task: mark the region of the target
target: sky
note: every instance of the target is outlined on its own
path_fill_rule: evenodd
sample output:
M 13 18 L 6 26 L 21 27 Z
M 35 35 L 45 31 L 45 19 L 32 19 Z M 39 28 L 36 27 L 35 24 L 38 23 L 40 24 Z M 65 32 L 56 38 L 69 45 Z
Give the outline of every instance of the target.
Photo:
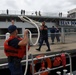
M 39 11 L 46 12 L 57 13 L 61 12 L 66 14 L 67 12 L 68 11 L 72 9 L 76 8 L 76 0 L 0 0 L 0 10 L 7 10 L 5 9 L 14 10 L 19 10 L 23 9 L 27 11 Z

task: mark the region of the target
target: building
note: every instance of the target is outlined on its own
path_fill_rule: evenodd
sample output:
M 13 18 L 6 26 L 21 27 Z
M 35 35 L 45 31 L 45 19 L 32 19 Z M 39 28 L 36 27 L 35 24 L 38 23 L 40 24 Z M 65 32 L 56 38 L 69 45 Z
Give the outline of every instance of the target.
M 76 8 L 73 9 L 68 11 L 68 13 L 67 17 L 72 18 L 76 18 Z
M 64 17 L 62 16 L 61 18 L 60 16 L 54 16 L 52 15 L 52 16 L 36 16 L 36 15 L 26 15 L 28 17 L 36 21 L 42 22 L 42 21 L 45 21 L 48 28 L 48 33 L 50 30 L 52 26 L 55 26 L 55 27 L 58 26 L 61 29 L 61 27 L 70 27 L 71 28 L 70 30 L 66 28 L 66 30 L 65 31 L 67 31 L 67 30 L 70 31 L 70 30 L 76 31 L 76 30 L 75 30 L 76 28 L 75 28 L 76 27 L 76 19 L 74 18 L 67 17 L 68 16 Z M 37 33 L 37 30 L 35 26 L 32 25 L 29 23 L 23 21 L 18 16 L 17 14 L 13 14 L 11 15 L 11 14 L 0 14 L 0 35 L 3 35 L 6 34 L 6 32 L 8 32 L 8 30 L 7 29 L 9 25 L 11 25 L 11 19 L 14 19 L 15 20 L 15 24 L 18 27 L 19 34 L 23 34 L 24 29 L 26 29 L 26 28 L 28 29 L 31 30 L 32 33 Z M 70 14 L 71 12 L 69 12 Z M 75 28 L 75 29 L 74 28 Z

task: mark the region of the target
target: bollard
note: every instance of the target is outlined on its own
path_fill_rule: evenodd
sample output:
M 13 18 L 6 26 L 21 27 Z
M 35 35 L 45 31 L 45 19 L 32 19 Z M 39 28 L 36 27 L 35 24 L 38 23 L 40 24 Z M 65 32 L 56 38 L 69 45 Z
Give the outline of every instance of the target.
M 61 72 L 59 71 L 55 72 L 59 75 L 61 75 Z
M 67 73 L 67 75 L 72 75 L 74 74 Z
M 63 75 L 66 75 L 67 73 L 66 74 L 67 70 L 65 68 L 63 71 Z
M 7 40 L 9 38 L 10 34 L 10 32 L 9 34 L 7 31 L 5 40 Z

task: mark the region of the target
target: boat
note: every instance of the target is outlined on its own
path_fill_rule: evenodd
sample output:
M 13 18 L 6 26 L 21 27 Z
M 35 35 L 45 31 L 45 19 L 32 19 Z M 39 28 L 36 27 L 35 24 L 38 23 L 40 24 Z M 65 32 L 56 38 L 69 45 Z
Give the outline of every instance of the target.
M 22 64 L 23 71 L 25 74 L 25 66 L 27 66 L 27 71 L 26 75 L 36 75 L 34 74 L 39 75 L 37 74 L 42 75 L 40 74 L 46 75 L 44 74 L 51 75 L 67 75 L 65 74 L 69 75 L 73 75 L 71 74 L 75 75 L 76 73 L 76 68 L 75 64 L 76 60 L 75 61 L 76 54 L 76 50 L 74 49 L 70 49 L 72 50 L 64 50 L 52 52 L 51 51 L 49 52 L 44 52 L 37 54 L 29 54 L 28 59 L 28 65 L 26 65 L 26 58 L 25 56 L 21 62 Z M 63 18 L 59 17 L 49 17 L 39 16 L 41 17 L 37 16 L 26 16 L 32 18 L 34 22 L 38 23 L 37 22 L 36 20 L 35 22 L 35 19 L 40 19 L 40 21 L 47 20 L 45 21 L 49 22 L 48 25 L 50 30 L 51 26 L 49 24 L 50 24 L 50 20 L 48 20 L 51 19 L 51 21 L 55 22 L 55 23 L 53 23 L 51 22 L 52 25 L 56 25 L 54 24 L 57 23 L 58 25 L 58 20 L 61 25 L 61 20 L 76 20 L 74 19 L 65 18 L 61 17 Z M 8 68 L 7 58 L 1 58 L 0 61 L 0 74 L 2 75 L 6 75 L 4 74 L 10 75 L 10 72 Z M 6 22 L 4 22 L 0 21 L 1 27 L 0 25 L 0 29 L 3 24 L 4 27 L 1 31 L 2 34 L 0 35 L 4 34 L 6 34 L 4 33 L 8 31 L 6 29 L 9 24 L 10 24 L 9 19 L 10 18 L 12 17 L 13 19 L 13 15 L 2 15 L 1 13 L 0 17 L 1 15 L 0 19 L 1 17 L 3 21 L 4 19 L 3 20 L 4 16 L 6 18 Z M 24 27 L 25 23 L 27 24 L 26 22 L 23 21 L 25 20 L 21 21 L 20 20 L 18 16 L 22 16 L 27 17 L 24 15 L 14 15 L 14 17 L 16 20 L 16 24 L 18 24 L 19 26 L 18 26 L 20 31 L 19 33 L 22 34 Z M 25 27 L 31 30 L 32 29 L 34 28 L 32 25 L 30 29 L 30 27 L 29 23 L 28 26 Z M 63 29 L 63 27 L 64 26 L 60 26 L 60 30 L 64 30 Z M 46 65 L 45 70 L 41 69 L 43 67 L 45 66 L 43 65 Z M 61 42 L 64 43 L 65 41 L 63 39 L 63 37 Z M 1 39 L 3 39 L 6 37 L 2 36 Z M 75 27 L 70 27 L 74 30 Z M 67 28 L 66 29 L 66 30 L 70 28 L 69 27 Z M 34 31 L 37 33 L 37 30 Z M 23 25 L 21 26 L 20 26 L 21 24 Z M 45 59 L 45 64 L 44 62 Z M 6 27 L 5 25 L 6 23 Z M 34 65 L 35 63 L 35 67 Z M 17 22 L 18 21 L 20 22 Z M 42 66 L 39 66 L 40 65 Z M 62 29 L 61 28 L 62 27 Z

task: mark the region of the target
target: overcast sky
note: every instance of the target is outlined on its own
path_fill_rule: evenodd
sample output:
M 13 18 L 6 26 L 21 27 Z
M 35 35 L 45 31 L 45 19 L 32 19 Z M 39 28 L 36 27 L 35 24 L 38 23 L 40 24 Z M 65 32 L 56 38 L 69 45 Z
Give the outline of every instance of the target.
M 14 10 L 19 10 L 23 9 L 27 11 L 37 11 L 35 10 L 40 11 L 38 10 L 42 11 L 47 12 L 52 12 L 56 13 L 60 12 L 67 13 L 67 11 L 72 9 L 75 8 L 76 8 L 76 0 L 0 0 L 0 10 L 7 10 L 5 9 Z

